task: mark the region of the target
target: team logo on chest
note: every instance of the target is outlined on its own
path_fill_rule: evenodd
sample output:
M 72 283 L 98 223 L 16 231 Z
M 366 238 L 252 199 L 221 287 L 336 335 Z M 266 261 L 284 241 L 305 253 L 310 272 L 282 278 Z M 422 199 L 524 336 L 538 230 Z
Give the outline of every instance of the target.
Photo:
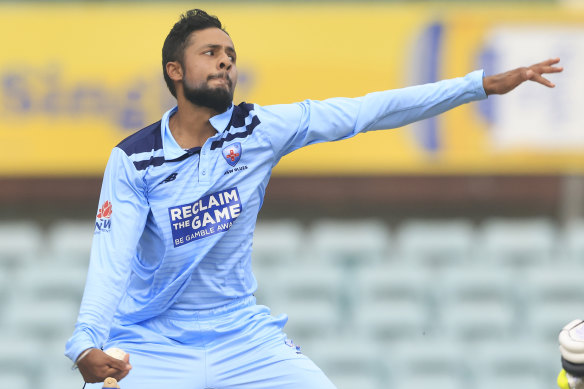
M 228 164 L 233 167 L 238 163 L 241 157 L 242 151 L 241 143 L 240 142 L 236 142 L 223 148 L 222 152 L 225 159 Z

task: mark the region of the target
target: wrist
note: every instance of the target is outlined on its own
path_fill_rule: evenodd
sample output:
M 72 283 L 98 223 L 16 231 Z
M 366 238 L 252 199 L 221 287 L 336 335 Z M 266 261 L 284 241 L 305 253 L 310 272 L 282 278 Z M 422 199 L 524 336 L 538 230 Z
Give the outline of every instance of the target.
M 88 348 L 81 353 L 74 363 L 72 367 L 72 370 L 74 370 L 78 368 L 78 366 L 79 362 L 87 356 L 94 348 Z
M 487 96 L 494 94 L 493 88 L 492 87 L 493 77 L 491 76 L 485 76 L 487 77 L 483 77 L 483 88 Z

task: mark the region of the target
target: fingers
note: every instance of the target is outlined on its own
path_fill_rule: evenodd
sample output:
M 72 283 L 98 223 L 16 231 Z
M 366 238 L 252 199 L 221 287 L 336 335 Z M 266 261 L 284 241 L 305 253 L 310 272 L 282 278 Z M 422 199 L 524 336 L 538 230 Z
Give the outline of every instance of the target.
M 530 67 L 530 68 L 535 67 L 541 67 L 539 66 L 547 67 L 551 67 L 556 64 L 560 62 L 560 58 L 553 58 L 535 64 L 531 66 Z
M 132 367 L 129 362 L 129 355 L 126 355 L 123 360 L 118 359 L 111 357 L 98 349 L 93 349 L 85 358 L 78 363 L 79 369 L 85 381 L 90 383 L 103 382 L 105 378 L 110 377 L 120 380 L 128 375 Z
M 531 69 L 539 74 L 556 73 L 562 72 L 564 69 L 560 66 L 552 66 L 558 64 L 560 60 L 559 58 L 553 58 L 533 65 L 528 68 Z
M 550 81 L 542 76 L 542 74 L 558 73 L 563 71 L 563 67 L 555 66 L 560 60 L 559 58 L 553 58 L 539 63 L 531 66 L 527 69 L 525 75 L 527 79 L 541 84 L 550 88 L 554 88 L 555 84 Z
M 126 354 L 123 360 L 116 359 L 108 356 L 109 360 L 108 359 L 107 365 L 110 369 L 106 376 L 112 377 L 119 381 L 123 378 L 128 375 L 132 367 L 129 362 L 129 354 Z
M 105 378 L 110 377 L 115 378 L 118 382 L 124 378 L 129 374 L 130 370 L 121 371 L 117 369 L 111 368 L 104 368 L 106 369 L 101 369 L 95 374 L 87 374 L 83 375 L 84 381 L 88 383 L 95 383 L 104 382 Z
M 90 383 L 103 382 L 105 378 L 110 377 L 114 378 L 118 381 L 122 380 L 125 377 L 130 373 L 131 367 L 124 369 L 120 369 L 109 366 L 104 366 L 98 369 L 94 372 L 84 376 L 85 381 Z
M 129 354 L 126 354 L 123 360 L 111 357 L 107 355 L 106 354 L 107 360 L 106 364 L 111 367 L 120 370 L 127 370 L 131 369 L 131 366 L 129 362 Z
M 109 377 L 114 378 L 118 381 L 122 380 L 126 375 L 127 377 L 128 372 L 120 372 L 119 370 L 110 368 L 105 370 L 101 371 L 99 376 L 95 376 L 93 380 L 92 381 L 88 381 L 86 382 L 95 383 L 104 382 L 105 378 Z
M 539 83 L 550 88 L 554 88 L 555 86 L 556 85 L 547 79 L 536 73 L 533 73 L 533 76 L 529 79 L 532 81 L 538 82 Z
M 99 382 L 103 382 L 105 378 L 110 377 L 114 378 L 118 381 L 120 381 L 129 374 L 130 370 L 129 369 L 127 370 L 121 371 L 117 369 L 110 369 L 104 374 L 104 378 L 100 378 Z
M 560 62 L 560 58 L 553 58 L 541 62 L 540 64 L 542 65 L 549 66 L 556 64 Z
M 528 80 L 536 82 L 548 87 L 551 88 L 555 87 L 555 84 L 554 84 L 546 78 L 542 77 L 540 73 L 533 69 L 529 68 L 526 68 L 524 74 L 525 80 Z
M 558 67 L 554 67 L 550 66 L 545 69 L 546 71 L 546 73 L 556 73 L 561 72 L 565 69 L 564 68 L 560 66 Z

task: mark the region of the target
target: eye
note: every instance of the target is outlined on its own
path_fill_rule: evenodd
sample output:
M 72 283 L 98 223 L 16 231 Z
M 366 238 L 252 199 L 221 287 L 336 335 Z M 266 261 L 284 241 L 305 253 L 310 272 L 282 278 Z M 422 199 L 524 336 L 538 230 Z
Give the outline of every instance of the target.
M 214 54 L 212 50 L 207 50 L 209 51 L 206 51 L 202 54 L 206 55 L 211 56 Z

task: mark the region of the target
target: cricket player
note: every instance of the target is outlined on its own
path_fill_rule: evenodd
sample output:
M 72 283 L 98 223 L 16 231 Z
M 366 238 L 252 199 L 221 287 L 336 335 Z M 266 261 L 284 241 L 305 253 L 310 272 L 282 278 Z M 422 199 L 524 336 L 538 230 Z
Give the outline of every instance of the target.
M 555 86 L 541 75 L 563 71 L 556 58 L 486 78 L 480 69 L 460 78 L 397 90 L 374 92 L 360 98 L 333 98 L 322 101 L 308 100 L 293 104 L 266 106 L 232 102 L 237 80 L 237 54 L 233 42 L 217 18 L 197 9 L 186 12 L 169 32 L 162 49 L 163 75 L 178 105 L 164 114 L 161 120 L 133 134 L 114 147 L 105 170 L 85 292 L 74 332 L 66 346 L 66 355 L 75 363 L 87 383 L 103 382 L 107 376 L 120 380 L 123 389 L 279 388 L 326 389 L 335 387 L 327 377 L 283 332 L 287 316 L 272 317 L 267 307 L 256 304 L 253 294 L 257 286 L 251 267 L 252 238 L 255 224 L 273 166 L 285 155 L 305 145 L 349 138 L 361 132 L 394 128 L 439 114 L 460 105 L 496 94 L 505 94 L 529 79 L 548 87 Z M 101 351 L 114 346 L 129 353 L 123 360 L 114 359 Z M 99 389 L 100 383 L 87 386 Z
M 558 386 L 562 389 L 584 389 L 584 320 L 576 319 L 567 324 L 560 332 L 559 337 L 559 347 L 561 355 L 561 359 L 562 369 L 557 380 Z

